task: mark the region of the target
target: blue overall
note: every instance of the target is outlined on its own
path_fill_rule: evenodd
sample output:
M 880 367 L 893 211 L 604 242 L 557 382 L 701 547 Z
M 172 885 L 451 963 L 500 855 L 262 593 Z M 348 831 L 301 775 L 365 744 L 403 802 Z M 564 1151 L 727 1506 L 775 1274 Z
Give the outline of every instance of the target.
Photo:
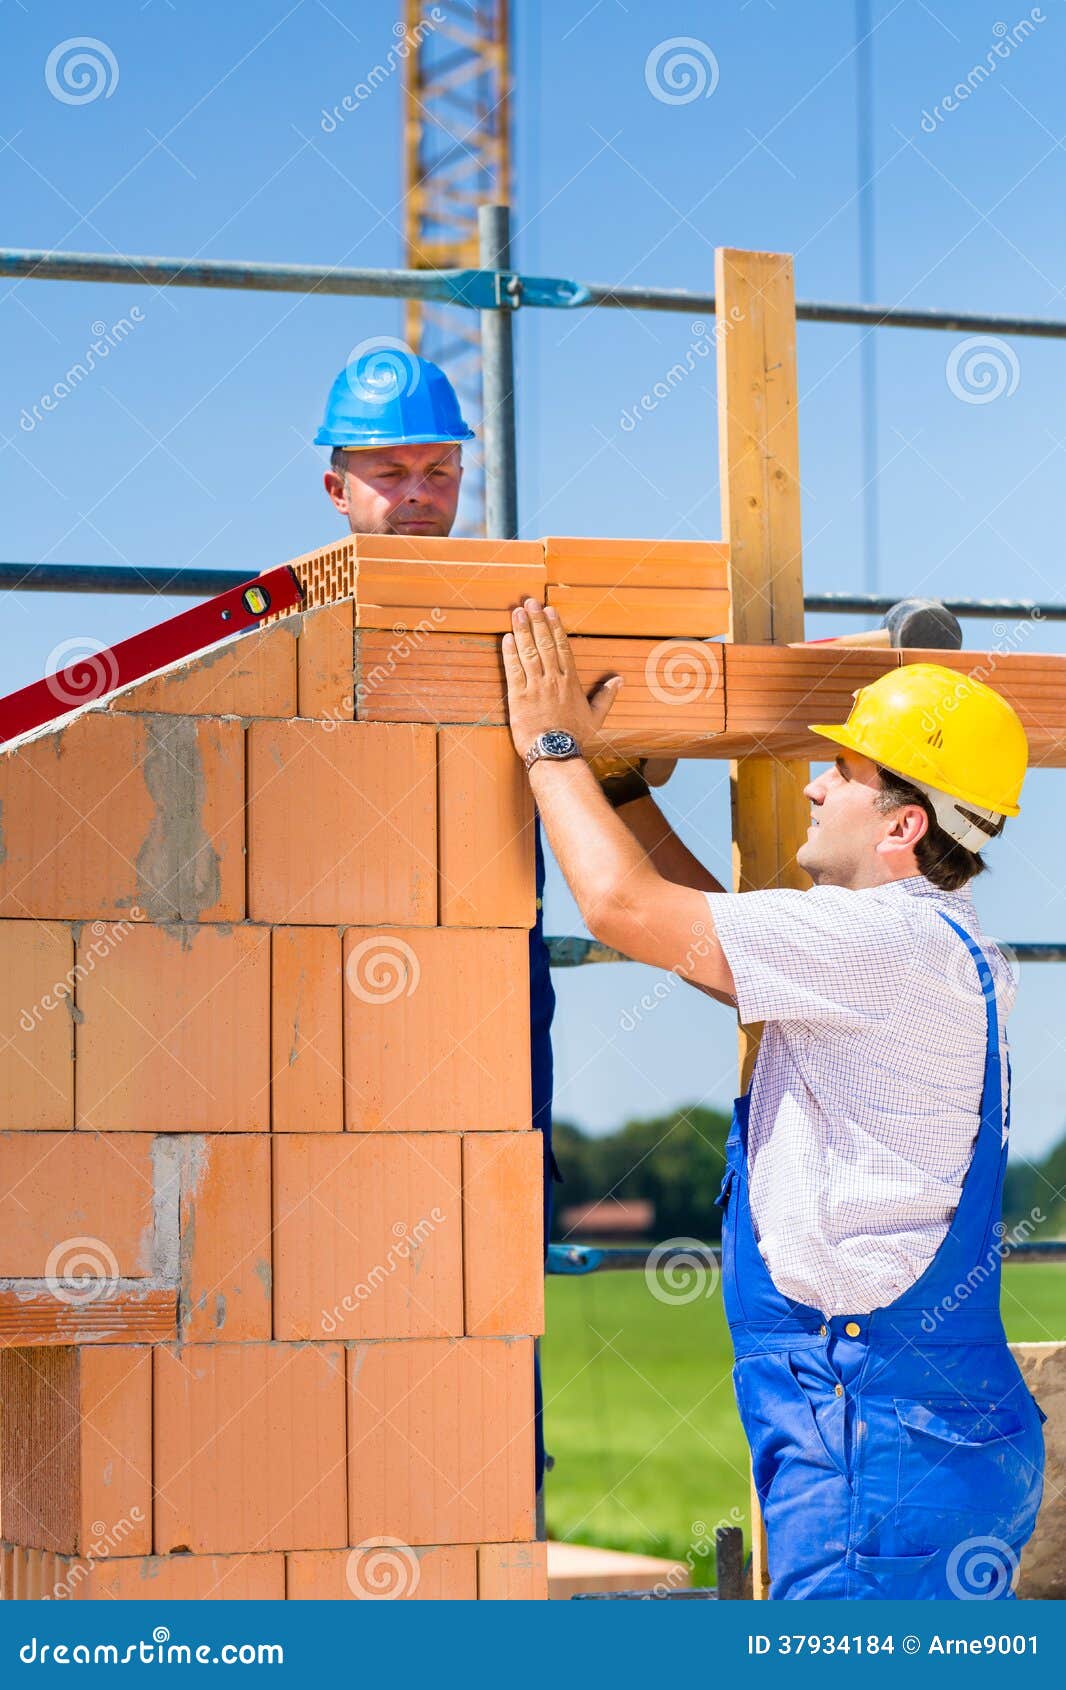
M 548 950 L 543 937 L 543 900 L 545 866 L 539 815 L 534 822 L 535 850 L 536 906 L 535 924 L 529 934 L 531 1084 L 532 1090 L 532 1127 L 543 1135 L 543 1240 L 546 1259 L 551 1227 L 553 1180 L 561 1179 L 552 1149 L 553 1063 L 551 1033 L 555 996 L 550 974 Z M 535 1357 L 534 1378 L 535 1488 L 541 1490 L 544 1468 L 543 1411 L 539 1355 Z
M 721 1193 L 723 1295 L 735 1353 L 733 1381 L 766 1530 L 772 1599 L 1009 1598 L 1020 1550 L 1033 1531 L 1043 1489 L 1043 1413 L 1028 1390 L 1007 1344 L 1000 1316 L 1001 1208 L 1005 1164 L 998 1023 L 993 980 L 985 954 L 962 928 L 938 911 L 970 949 L 986 1007 L 987 1039 L 979 1128 L 959 1203 L 946 1236 L 920 1279 L 891 1303 L 870 1313 L 828 1316 L 778 1291 L 757 1247 L 750 1211 L 747 1170 L 748 1094 L 736 1100 Z

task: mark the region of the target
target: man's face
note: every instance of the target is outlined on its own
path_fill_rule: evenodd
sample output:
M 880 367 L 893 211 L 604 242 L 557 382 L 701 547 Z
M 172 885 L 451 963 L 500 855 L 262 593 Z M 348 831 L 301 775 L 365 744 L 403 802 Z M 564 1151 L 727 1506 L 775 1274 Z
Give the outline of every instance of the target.
M 338 510 L 346 516 L 352 533 L 448 536 L 454 523 L 462 473 L 461 450 L 458 444 L 410 444 L 345 452 L 346 470 L 342 477 L 331 469 L 325 475 L 325 489 Z
M 808 783 L 803 792 L 811 803 L 811 825 L 795 859 L 816 884 L 836 885 L 856 889 L 875 885 L 917 871 L 913 848 L 928 826 L 923 808 L 914 804 L 885 812 L 874 807 L 881 785 L 875 762 L 843 748 L 832 766 Z

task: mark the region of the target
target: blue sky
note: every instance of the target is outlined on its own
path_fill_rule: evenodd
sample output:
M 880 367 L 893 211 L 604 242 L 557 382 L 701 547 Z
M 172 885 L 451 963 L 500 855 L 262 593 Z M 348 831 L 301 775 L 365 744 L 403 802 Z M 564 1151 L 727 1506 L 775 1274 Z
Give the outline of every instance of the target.
M 330 133 L 320 119 L 389 55 L 399 4 L 276 0 L 219 7 L 199 0 L 83 5 L 5 0 L 0 185 L 10 246 L 384 267 L 403 263 L 399 79 L 391 75 Z M 800 299 L 858 298 L 855 24 L 851 4 L 543 2 L 516 6 L 515 259 L 529 273 L 710 290 L 717 244 L 793 252 Z M 0 464 L 5 559 L 262 568 L 332 539 L 339 525 L 319 486 L 323 454 L 309 445 L 331 377 L 363 338 L 404 333 L 399 303 L 29 281 L 0 285 L 3 370 Z M 873 15 L 876 296 L 878 303 L 1066 317 L 1061 106 L 1062 0 L 1006 11 L 963 0 L 877 0 Z M 881 587 L 887 593 L 1064 598 L 1061 495 L 1066 467 L 1062 343 L 1018 338 L 992 350 L 1009 379 L 996 399 L 974 404 L 947 377 L 961 335 L 880 330 L 877 346 Z M 525 312 L 518 324 L 521 532 L 719 537 L 713 358 L 631 430 L 620 418 L 682 356 L 697 332 L 686 314 Z M 687 1101 L 727 1105 L 735 1083 L 735 1023 L 725 1011 L 681 987 L 640 1010 L 657 976 L 630 965 L 557 973 L 557 1112 L 597 1130 Z M 806 586 L 813 591 L 863 586 L 859 330 L 801 324 L 798 341 Z M 1036 773 L 978 892 L 985 928 L 1004 939 L 1066 938 L 1059 837 L 1066 817 L 1066 773 Z M 61 640 L 111 642 L 186 607 L 189 600 L 8 594 L 0 630 L 6 692 L 40 675 Z M 1013 1021 L 1016 1153 L 1039 1154 L 1066 1128 L 1064 970 L 1025 970 Z M 729 870 L 726 766 L 702 762 L 682 767 L 663 800 L 678 829 L 723 880 Z M 54 96 L 45 73 L 53 49 L 82 35 L 105 43 L 108 93 L 78 105 Z M 670 104 L 648 88 L 648 56 L 687 36 L 718 77 L 710 95 Z M 37 422 L 32 408 L 98 335 L 125 317 L 133 326 L 86 381 Z M 579 931 L 569 892 L 553 871 L 546 904 L 550 931 Z M 974 64 L 996 66 L 952 112 L 941 104 Z M 1063 626 L 1024 627 L 1022 650 L 1061 649 Z M 1021 18 L 1032 27 L 1005 57 L 992 50 Z M 991 640 L 988 623 L 967 628 L 969 646 Z M 811 620 L 810 635 L 842 631 L 842 622 Z

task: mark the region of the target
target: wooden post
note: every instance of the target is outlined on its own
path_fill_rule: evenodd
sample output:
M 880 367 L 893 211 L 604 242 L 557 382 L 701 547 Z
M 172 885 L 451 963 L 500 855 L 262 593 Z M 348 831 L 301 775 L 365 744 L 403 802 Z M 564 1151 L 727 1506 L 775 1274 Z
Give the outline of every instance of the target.
M 781 644 L 804 639 L 793 268 L 789 255 L 716 249 L 715 282 L 722 538 L 728 542 L 732 642 Z M 809 764 L 753 755 L 730 765 L 734 890 L 745 891 L 770 887 L 805 887 L 809 881 L 794 859 L 806 833 L 807 804 L 801 793 L 809 778 Z M 768 1584 L 765 1535 L 752 1482 L 753 1596 L 764 1598 Z M 739 1030 L 740 1090 L 747 1089 L 758 1048 L 759 1028 Z

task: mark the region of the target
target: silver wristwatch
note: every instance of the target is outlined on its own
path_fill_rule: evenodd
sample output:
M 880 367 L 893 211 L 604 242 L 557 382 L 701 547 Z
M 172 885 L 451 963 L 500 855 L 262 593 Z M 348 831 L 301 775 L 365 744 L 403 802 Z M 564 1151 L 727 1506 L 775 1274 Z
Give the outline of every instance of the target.
M 527 772 L 541 757 L 548 760 L 566 760 L 583 756 L 575 736 L 564 730 L 548 730 L 537 737 L 526 752 L 524 761 Z

